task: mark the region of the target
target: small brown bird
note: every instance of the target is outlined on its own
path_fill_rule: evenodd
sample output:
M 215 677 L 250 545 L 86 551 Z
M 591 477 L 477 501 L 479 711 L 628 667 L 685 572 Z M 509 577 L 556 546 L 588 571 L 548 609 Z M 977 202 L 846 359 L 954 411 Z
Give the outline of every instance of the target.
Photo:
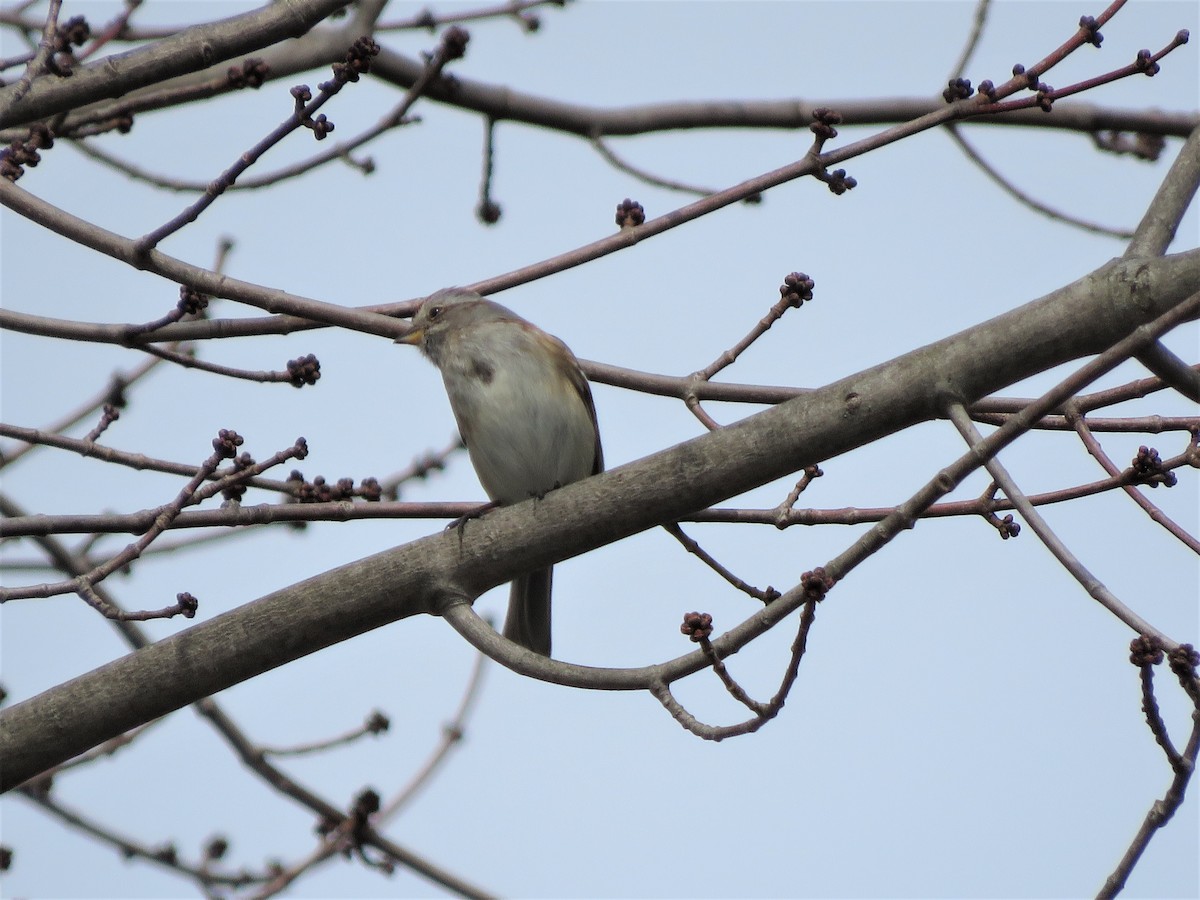
M 425 300 L 412 320 L 412 329 L 399 342 L 418 346 L 441 371 L 454 416 L 481 484 L 491 500 L 501 505 L 514 504 L 603 471 L 602 450 L 591 391 L 577 360 L 565 344 L 508 309 L 467 290 L 452 288 L 435 292 Z M 539 654 L 550 656 L 552 567 L 520 575 L 512 584 L 503 635 Z

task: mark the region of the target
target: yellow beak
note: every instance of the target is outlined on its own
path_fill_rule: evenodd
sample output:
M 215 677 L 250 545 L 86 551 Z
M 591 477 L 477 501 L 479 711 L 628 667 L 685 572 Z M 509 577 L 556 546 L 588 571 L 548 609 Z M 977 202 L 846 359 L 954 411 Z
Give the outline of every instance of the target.
M 424 330 L 419 328 L 414 328 L 401 337 L 395 339 L 395 342 L 415 346 L 419 346 L 424 336 Z

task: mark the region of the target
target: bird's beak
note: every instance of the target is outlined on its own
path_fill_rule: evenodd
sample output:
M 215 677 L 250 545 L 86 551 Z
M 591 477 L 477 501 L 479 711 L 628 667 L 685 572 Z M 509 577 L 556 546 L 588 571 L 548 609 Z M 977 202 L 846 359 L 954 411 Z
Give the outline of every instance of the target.
M 395 339 L 395 342 L 415 346 L 419 346 L 424 336 L 424 329 L 420 328 L 414 328 L 404 335 Z

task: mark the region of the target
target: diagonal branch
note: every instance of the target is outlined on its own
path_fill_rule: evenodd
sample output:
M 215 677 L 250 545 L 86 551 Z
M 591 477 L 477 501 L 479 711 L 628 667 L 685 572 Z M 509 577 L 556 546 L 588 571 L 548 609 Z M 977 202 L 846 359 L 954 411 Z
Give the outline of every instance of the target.
M 527 502 L 494 510 L 456 533 L 440 533 L 329 571 L 216 617 L 0 712 L 0 787 L 6 788 L 130 728 L 312 652 L 420 612 L 442 614 L 460 628 L 473 597 L 524 572 L 591 550 L 704 507 L 939 415 L 944 386 L 952 383 L 961 402 L 968 402 L 1073 358 L 1103 350 L 1102 355 L 1014 417 L 984 442 L 992 453 L 1146 343 L 1200 312 L 1200 250 L 1159 259 L 1114 262 L 1038 301 L 721 429 Z M 519 651 L 493 632 L 471 640 L 519 672 L 561 683 L 613 690 L 644 689 L 649 680 L 705 666 L 702 652 L 646 670 L 604 670 L 568 665 Z M 948 468 L 923 492 L 826 568 L 838 579 L 901 530 L 904 516 L 920 512 L 982 462 L 974 452 Z M 797 609 L 803 598 L 786 595 L 714 643 L 720 653 L 741 645 Z M 47 730 L 46 721 L 71 722 L 70 728 Z
M 287 3 L 270 4 L 248 13 L 198 25 L 144 47 L 113 55 L 81 67 L 66 81 L 35 81 L 25 95 L 14 101 L 18 86 L 0 88 L 0 127 L 31 122 L 74 109 L 85 104 L 127 94 L 138 88 L 159 83 L 174 76 L 202 71 L 214 65 L 270 46 L 288 37 L 298 37 L 346 5 L 345 0 L 293 0 Z

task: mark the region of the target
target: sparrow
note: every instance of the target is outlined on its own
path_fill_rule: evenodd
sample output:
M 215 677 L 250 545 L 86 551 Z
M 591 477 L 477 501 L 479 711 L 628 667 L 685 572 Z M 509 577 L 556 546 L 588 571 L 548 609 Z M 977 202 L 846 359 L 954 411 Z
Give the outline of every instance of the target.
M 503 306 L 465 289 L 447 288 L 428 296 L 412 319 L 412 329 L 397 341 L 418 347 L 440 371 L 457 425 L 479 480 L 491 501 L 498 506 L 515 504 L 603 471 L 602 449 L 591 388 L 575 356 L 564 343 Z M 512 584 L 503 635 L 540 655 L 550 656 L 552 566 L 520 575 Z

